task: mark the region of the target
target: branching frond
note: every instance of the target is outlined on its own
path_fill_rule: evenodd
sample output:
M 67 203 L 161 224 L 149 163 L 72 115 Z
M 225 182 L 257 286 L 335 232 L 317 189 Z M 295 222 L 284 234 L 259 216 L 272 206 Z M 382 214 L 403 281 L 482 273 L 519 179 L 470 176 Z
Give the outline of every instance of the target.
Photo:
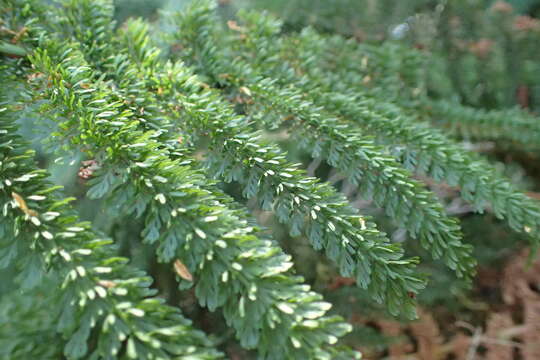
M 107 63 L 117 65 L 123 71 L 109 71 L 108 75 L 116 79 L 117 90 L 126 95 L 137 86 L 146 84 L 149 95 L 137 98 L 137 105 L 145 109 L 144 121 L 140 125 L 148 125 L 151 121 L 145 111 L 161 105 L 180 119 L 179 109 L 189 109 L 190 123 L 179 122 L 173 118 L 161 119 L 161 124 L 166 126 L 171 121 L 195 139 L 206 140 L 210 134 L 214 140 L 208 160 L 214 173 L 228 181 L 236 180 L 246 184 L 244 193 L 247 197 L 258 196 L 263 208 L 269 209 L 274 201 L 278 218 L 290 226 L 293 234 L 305 233 L 317 249 L 325 248 L 330 258 L 338 262 L 343 275 L 356 277 L 361 287 L 368 288 L 377 301 L 386 303 L 392 313 L 398 314 L 400 308 L 409 317 L 414 317 L 414 302 L 410 295 L 423 287 L 423 280 L 414 276 L 412 272 L 416 259 L 404 260 L 399 246 L 390 244 L 368 219 L 359 217 L 342 196 L 338 195 L 331 187 L 316 182 L 284 160 L 284 155 L 274 147 L 256 141 L 257 134 L 253 133 L 246 124 L 239 128 L 237 124 L 244 121 L 233 113 L 228 105 L 220 99 L 215 92 L 205 92 L 203 84 L 187 69 L 181 64 L 163 64 L 151 63 L 156 51 L 147 47 L 144 23 L 131 22 L 120 32 L 121 49 Z M 148 100 L 153 92 L 159 95 L 160 105 Z M 208 123 L 209 116 L 221 120 Z M 177 139 L 179 134 L 171 135 L 169 139 Z M 246 133 L 232 133 L 239 129 Z M 155 135 L 163 139 L 163 133 Z M 217 130 L 209 134 L 211 128 Z M 371 239 L 367 244 L 363 239 Z M 157 79 L 154 84 L 150 79 Z
M 283 243 L 305 239 L 334 263 L 339 272 L 394 315 L 416 318 L 416 294 L 426 286 L 426 275 L 417 273 L 418 257 L 405 257 L 403 244 L 392 242 L 370 217 L 353 206 L 345 195 L 324 179 L 327 171 L 340 177 L 354 195 L 373 202 L 409 242 L 413 238 L 469 285 L 477 266 L 470 245 L 465 244 L 458 220 L 448 215 L 432 181 L 458 188 L 461 197 L 479 212 L 488 209 L 538 246 L 540 227 L 540 206 L 509 182 L 488 161 L 464 149 L 431 124 L 445 126 L 465 138 L 497 140 L 531 148 L 539 146 L 540 128 L 534 115 L 518 110 L 484 111 L 432 98 L 426 54 L 396 43 L 368 44 L 307 29 L 300 32 L 282 32 L 281 21 L 257 12 L 240 12 L 237 21 L 222 23 L 213 0 L 191 1 L 169 17 L 173 19 L 152 39 L 153 26 L 142 20 L 129 20 L 116 27 L 113 0 L 0 0 L 0 268 L 15 274 L 0 302 L 0 358 L 179 359 L 218 359 L 224 356 L 216 347 L 216 341 L 195 328 L 174 305 L 184 289 L 211 312 L 218 309 L 243 348 L 256 350 L 259 359 L 356 359 L 360 354 L 337 341 L 353 329 L 295 272 L 293 261 L 273 238 L 281 229 L 261 229 L 249 209 L 269 211 L 290 235 Z M 52 153 L 65 157 L 65 152 L 84 158 L 76 190 L 87 184 L 86 199 L 103 199 L 115 228 L 130 221 L 139 235 L 119 242 L 135 249 L 147 248 L 144 255 L 170 279 L 163 294 L 152 288 L 152 278 L 128 263 L 111 239 L 99 233 L 100 221 L 83 222 L 60 190 L 37 164 Z M 288 158 L 298 156 L 326 164 L 316 171 L 321 180 Z M 38 157 L 21 136 L 30 126 L 39 133 Z
M 0 266 L 5 268 L 16 263 L 19 269 L 17 280 L 23 290 L 32 289 L 43 281 L 47 274 L 54 275 L 55 280 L 51 283 L 60 291 L 56 294 L 48 294 L 49 300 L 48 306 L 51 323 L 64 337 L 64 354 L 71 359 L 89 356 L 106 358 L 124 352 L 128 358 L 147 359 L 186 357 L 190 356 L 202 359 L 221 359 L 220 353 L 211 348 L 211 343 L 202 333 L 192 328 L 189 321 L 183 318 L 178 309 L 165 305 L 162 299 L 154 297 L 155 290 L 150 289 L 151 279 L 142 272 L 127 266 L 127 259 L 116 256 L 110 240 L 98 236 L 90 230 L 90 223 L 80 222 L 69 204 L 72 198 L 62 198 L 57 186 L 52 186 L 46 179 L 49 174 L 36 168 L 33 156 L 16 132 L 11 109 L 1 106 L 0 122 L 0 203 L 2 214 L 0 225 Z M 25 343 L 18 346 L 15 342 L 9 352 L 13 356 L 30 356 L 33 347 L 25 348 Z M 22 330 L 14 317 L 13 323 L 4 325 L 16 332 Z M 18 312 L 18 317 L 25 314 Z
M 248 93 L 254 103 L 253 118 L 265 118 L 266 113 L 282 115 L 270 117 L 271 127 L 276 127 L 285 122 L 291 125 L 290 132 L 301 147 L 311 152 L 314 158 L 324 157 L 329 164 L 345 173 L 350 183 L 358 186 L 361 182 L 362 192 L 368 197 L 372 197 L 378 206 L 383 206 L 388 214 L 401 226 L 405 227 L 413 237 L 419 237 L 426 248 L 430 249 L 436 258 L 442 257 L 447 265 L 451 267 L 460 277 L 473 275 L 475 262 L 471 257 L 471 248 L 460 243 L 461 233 L 456 220 L 447 217 L 442 206 L 435 198 L 420 182 L 412 179 L 410 174 L 381 146 L 376 145 L 371 138 L 364 136 L 349 124 L 341 121 L 325 112 L 323 108 L 310 101 L 307 88 L 301 90 L 290 84 L 289 78 L 265 78 L 247 62 L 240 60 L 241 54 L 236 54 L 225 41 L 220 41 L 217 34 L 216 20 L 211 13 L 196 13 L 197 23 L 201 23 L 201 18 L 207 18 L 207 23 L 199 25 L 206 29 L 196 32 L 212 35 L 208 38 L 187 39 L 183 42 L 201 48 L 210 48 L 211 44 L 217 47 L 211 59 L 206 59 L 203 54 L 197 55 L 204 65 L 212 63 L 204 68 L 213 70 L 213 78 L 224 78 L 237 89 Z M 183 12 L 184 21 L 189 21 L 190 11 Z M 191 28 L 197 25 L 184 23 L 180 28 Z M 242 42 L 250 37 L 249 32 L 243 35 Z M 205 41 L 207 45 L 195 43 L 197 40 Z M 305 79 L 299 79 L 297 83 L 306 83 Z M 179 36 L 183 36 L 184 32 L 178 31 Z M 309 91 L 320 90 L 311 87 Z M 253 52 L 258 52 L 260 45 Z
M 51 88 L 38 79 L 35 85 L 49 100 L 49 112 L 59 120 L 61 128 L 78 129 L 70 134 L 72 145 L 80 144 L 102 164 L 101 175 L 95 178 L 88 194 L 95 198 L 114 192 L 116 204 L 127 213 L 133 213 L 145 216 L 144 242 L 158 244 L 157 253 L 160 261 L 171 262 L 180 259 L 196 280 L 196 294 L 201 304 L 211 308 L 224 307 L 224 315 L 230 325 L 236 329 L 242 344 L 248 348 L 256 347 L 265 358 L 290 357 L 294 355 L 317 358 L 334 358 L 355 356 L 349 350 L 324 346 L 335 343 L 338 337 L 349 331 L 351 327 L 336 317 L 323 317 L 330 306 L 301 282 L 301 278 L 292 275 L 290 257 L 282 253 L 273 242 L 256 237 L 254 228 L 248 227 L 243 213 L 226 207 L 230 200 L 178 159 L 172 160 L 167 146 L 162 146 L 155 138 L 160 131 L 140 131 L 138 114 L 118 93 L 111 90 L 108 82 L 100 81 L 85 61 L 76 44 L 58 44 L 53 40 L 47 40 L 38 45 L 41 50 L 34 53 L 31 60 L 37 71 L 45 75 L 43 79 L 52 79 Z M 181 280 L 185 288 L 193 284 L 186 280 Z M 277 343 L 281 344 L 277 352 L 275 347 Z
M 489 206 L 497 217 L 506 219 L 511 228 L 520 233 L 528 234 L 532 244 L 537 244 L 540 221 L 540 210 L 538 203 L 516 189 L 485 160 L 465 150 L 428 125 L 417 121 L 417 117 L 406 107 L 380 98 L 372 88 L 363 83 L 353 82 L 363 70 L 342 69 L 322 60 L 325 56 L 319 56 L 326 37 L 310 32 L 306 32 L 283 43 L 281 62 L 286 62 L 295 69 L 308 78 L 312 85 L 324 89 L 320 92 L 309 92 L 317 97 L 315 104 L 323 106 L 325 110 L 333 112 L 356 124 L 373 135 L 383 144 L 387 145 L 394 155 L 409 169 L 427 174 L 439 182 L 443 181 L 452 186 L 459 186 L 462 198 L 474 205 L 475 209 L 480 212 Z M 364 53 L 360 47 L 353 50 L 361 62 Z M 272 68 L 279 72 L 280 67 Z M 274 57 L 273 62 L 279 61 Z

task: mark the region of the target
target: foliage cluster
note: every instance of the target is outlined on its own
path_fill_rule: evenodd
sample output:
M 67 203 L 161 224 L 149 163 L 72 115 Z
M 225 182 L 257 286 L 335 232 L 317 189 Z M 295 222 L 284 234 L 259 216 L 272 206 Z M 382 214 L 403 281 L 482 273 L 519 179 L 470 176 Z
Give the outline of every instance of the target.
M 0 266 L 6 274 L 0 299 L 0 358 L 22 358 L 157 359 L 217 359 L 225 357 L 223 344 L 234 339 L 260 359 L 351 359 L 361 355 L 341 338 L 353 329 L 336 310 L 297 272 L 303 267 L 290 241 L 312 247 L 311 255 L 318 260 L 324 253 L 330 272 L 355 282 L 351 295 L 392 316 L 410 320 L 416 317 L 416 298 L 429 282 L 423 263 L 442 264 L 462 288 L 469 287 L 476 271 L 477 256 L 437 189 L 450 186 L 475 213 L 489 212 L 519 235 L 526 245 L 538 246 L 540 226 L 540 205 L 509 180 L 501 170 L 430 124 L 451 124 L 462 135 L 511 143 L 524 148 L 538 148 L 540 141 L 538 118 L 521 109 L 480 110 L 455 101 L 456 89 L 435 89 L 424 50 L 391 41 L 372 43 L 309 29 L 288 32 L 275 17 L 255 11 L 240 11 L 226 22 L 218 14 L 225 7 L 208 0 L 191 1 L 176 12 L 163 12 L 154 23 L 132 18 L 117 26 L 111 1 L 71 0 L 53 1 L 1 0 L 0 20 Z M 178 305 L 191 301 L 220 316 L 212 317 L 231 330 L 207 335 L 184 316 Z M 401 234 L 401 242 L 381 229 Z

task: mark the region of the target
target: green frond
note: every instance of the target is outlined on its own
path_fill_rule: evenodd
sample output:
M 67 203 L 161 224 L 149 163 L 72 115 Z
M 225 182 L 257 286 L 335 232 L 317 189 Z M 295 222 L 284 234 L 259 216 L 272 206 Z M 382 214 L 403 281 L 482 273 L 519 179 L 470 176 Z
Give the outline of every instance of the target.
M 265 13 L 240 10 L 231 21 L 220 15 L 235 6 L 212 0 L 188 1 L 152 22 L 132 18 L 116 26 L 114 0 L 0 0 L 0 269 L 5 269 L 0 297 L 0 359 L 221 359 L 238 344 L 259 359 L 357 359 L 362 356 L 343 338 L 354 329 L 341 316 L 357 324 L 358 304 L 386 309 L 390 315 L 411 319 L 416 318 L 416 295 L 425 288 L 427 275 L 418 273 L 420 247 L 411 238 L 447 267 L 445 271 L 461 289 L 471 284 L 477 265 L 472 246 L 465 241 L 457 218 L 450 216 L 438 182 L 456 189 L 450 195 L 470 203 L 476 212 L 490 211 L 537 247 L 540 229 L 540 207 L 483 158 L 446 136 L 506 142 L 528 150 L 538 148 L 540 126 L 535 115 L 518 109 L 482 110 L 452 102 L 472 89 L 453 90 L 452 75 L 432 76 L 446 64 L 434 44 L 430 49 L 407 41 L 359 42 L 357 38 L 323 34 L 312 28 L 300 30 Z M 344 311 L 338 298 L 336 311 L 295 272 L 293 258 L 282 250 L 281 245 L 302 259 L 307 254 L 313 257 L 314 286 L 356 305 Z M 60 184 L 75 179 L 74 167 L 58 179 L 39 167 L 53 169 L 51 155 L 83 161 L 72 191 L 78 199 L 63 196 Z M 196 329 L 171 303 L 181 305 L 206 330 L 207 311 L 217 311 L 230 330 L 215 339 Z M 87 217 L 86 201 L 97 200 L 106 207 L 91 223 L 79 220 Z M 323 271 L 342 280 L 358 286 L 334 291 Z M 401 6 L 385 1 L 366 9 L 366 14 Z M 155 286 L 151 277 L 136 266 L 145 266 L 157 277 Z M 380 225 L 399 230 L 390 239 Z M 474 62 L 487 55 L 474 48 Z M 444 78 L 445 86 L 434 86 L 434 81 Z M 299 262 L 300 273 L 312 271 Z M 312 165 L 294 163 L 294 157 Z M 257 223 L 273 225 L 268 230 Z
M 131 85 L 147 83 L 147 90 L 159 92 L 163 106 L 178 118 L 186 114 L 190 116 L 189 128 L 185 128 L 186 122 L 176 125 L 188 133 L 189 138 L 206 140 L 209 134 L 215 139 L 210 149 L 211 153 L 208 163 L 212 172 L 228 181 L 235 180 L 245 184 L 244 195 L 249 198 L 257 195 L 263 209 L 270 209 L 273 205 L 280 220 L 290 226 L 291 234 L 298 235 L 303 234 L 308 237 L 316 249 L 324 248 L 331 259 L 337 262 L 343 275 L 357 277 L 359 285 L 370 290 L 374 299 L 386 303 L 393 314 L 403 311 L 409 317 L 414 317 L 414 301 L 409 295 L 423 287 L 423 280 L 412 274 L 417 259 L 402 259 L 402 252 L 399 246 L 390 244 L 368 219 L 360 217 L 347 203 L 345 198 L 337 194 L 328 185 L 320 184 L 283 160 L 285 156 L 275 148 L 255 141 L 258 135 L 249 129 L 240 127 L 245 133 L 235 134 L 231 133 L 243 121 L 232 113 L 228 105 L 222 101 L 212 92 L 205 93 L 200 82 L 181 64 L 157 64 L 153 66 L 146 64 L 145 69 L 159 69 L 152 72 L 157 82 L 153 84 L 138 75 L 142 74 L 122 66 L 122 72 L 116 72 L 121 92 L 123 87 L 121 79 L 132 77 Z M 146 27 L 141 23 L 128 23 L 120 37 L 129 48 L 132 64 L 141 67 L 144 57 L 136 55 L 144 53 L 153 54 L 153 50 L 146 48 L 147 41 L 143 35 Z M 222 122 L 207 123 L 209 118 L 223 118 Z M 175 119 L 161 120 L 161 124 L 174 123 Z M 178 108 L 190 110 L 178 113 Z M 207 133 L 211 128 L 217 129 L 211 134 Z M 149 104 L 139 103 L 146 109 Z M 241 153 L 245 160 L 237 158 Z M 121 57 L 126 54 L 120 53 L 116 57 Z M 176 134 L 169 139 L 179 138 Z M 396 273 L 403 276 L 394 277 Z M 195 94 L 188 97 L 184 94 Z
M 313 158 L 322 157 L 332 166 L 342 171 L 353 185 L 358 186 L 361 182 L 361 192 L 368 198 L 373 198 L 376 205 L 384 207 L 388 215 L 408 230 L 412 237 L 419 237 L 423 245 L 430 250 L 435 258 L 441 258 L 461 277 L 473 275 L 475 263 L 471 256 L 471 247 L 463 245 L 460 240 L 462 236 L 456 220 L 447 217 L 441 204 L 417 181 L 381 146 L 376 145 L 371 138 L 364 136 L 348 124 L 325 112 L 324 107 L 310 101 L 308 93 L 320 89 L 314 88 L 300 90 L 290 83 L 288 77 L 272 79 L 266 78 L 246 62 L 239 60 L 243 53 L 236 53 L 223 41 L 218 38 L 215 26 L 216 19 L 207 13 L 208 22 L 202 26 L 212 29 L 197 32 L 213 35 L 204 41 L 217 47 L 213 58 L 203 63 L 213 62 L 214 66 L 205 66 L 214 70 L 214 79 L 225 73 L 227 82 L 231 83 L 237 90 L 247 92 L 249 97 L 254 100 L 253 110 L 250 105 L 247 110 L 254 119 L 265 119 L 267 114 L 274 114 L 269 118 L 268 127 L 278 127 L 284 122 L 288 124 L 292 135 L 300 146 L 311 152 Z M 260 43 L 257 38 L 251 40 L 250 30 L 246 30 L 241 41 L 258 45 L 253 51 L 259 55 Z M 197 39 L 185 39 L 186 43 L 196 44 Z M 306 79 L 299 79 L 297 83 L 306 83 Z M 202 16 L 197 13 L 199 22 Z M 179 28 L 190 27 L 185 24 Z M 263 42 L 262 47 L 269 48 Z M 201 48 L 210 46 L 201 44 Z M 179 31 L 179 37 L 184 35 Z
M 362 65 L 356 70 L 342 69 L 333 64 L 326 64 L 323 72 L 317 62 L 325 58 L 317 56 L 326 38 L 311 32 L 292 39 L 290 44 L 296 44 L 296 57 L 293 46 L 288 45 L 283 52 L 281 63 L 288 62 L 308 79 L 312 87 L 317 86 L 323 90 L 310 92 L 317 97 L 315 104 L 342 117 L 366 130 L 382 144 L 387 146 L 391 152 L 408 169 L 429 175 L 436 181 L 445 182 L 452 186 L 459 186 L 462 198 L 473 205 L 480 212 L 489 207 L 498 218 L 504 218 L 513 230 L 527 235 L 534 246 L 538 240 L 540 207 L 537 202 L 518 190 L 499 174 L 488 162 L 465 150 L 432 127 L 417 120 L 420 116 L 412 112 L 414 108 L 407 105 L 384 100 L 377 96 L 377 82 L 375 76 L 369 80 L 375 82 L 373 88 L 355 80 L 362 77 Z M 351 50 L 357 54 L 356 58 L 362 61 L 364 52 L 360 46 Z M 381 84 L 385 83 L 385 75 L 379 72 L 381 79 Z M 273 64 L 280 60 L 272 58 Z M 275 71 L 279 71 L 281 67 L 274 67 Z
M 442 100 L 427 103 L 428 116 L 432 118 L 435 125 L 452 131 L 456 134 L 465 138 L 484 140 L 501 140 L 520 145 L 529 146 L 536 148 L 540 145 L 540 121 L 538 117 L 519 109 L 499 110 L 492 110 L 488 111 L 464 106 L 458 103 Z
M 81 145 L 102 164 L 101 176 L 95 178 L 88 194 L 93 199 L 113 193 L 118 207 L 126 212 L 145 216 L 144 242 L 159 243 L 157 254 L 160 261 L 170 262 L 180 258 L 196 279 L 196 294 L 201 304 L 212 310 L 220 306 L 229 324 L 236 329 L 242 344 L 249 348 L 257 347 L 261 355 L 266 358 L 290 357 L 295 355 L 317 358 L 329 358 L 335 356 L 355 356 L 350 351 L 330 346 L 325 350 L 325 344 L 333 345 L 338 338 L 350 330 L 350 326 L 342 322 L 339 317 L 323 317 L 330 304 L 321 302 L 322 298 L 301 283 L 301 278 L 292 276 L 290 257 L 285 255 L 270 241 L 257 238 L 253 227 L 248 227 L 243 213 L 227 208 L 228 198 L 212 187 L 198 174 L 178 160 L 172 160 L 168 148 L 155 140 L 160 131 L 139 131 L 138 114 L 122 99 L 121 94 L 111 90 L 109 83 L 98 80 L 73 43 L 62 45 L 48 39 L 41 44 L 31 59 L 37 71 L 52 79 L 52 88 L 38 84 L 36 89 L 45 93 L 50 100 L 49 113 L 59 119 L 61 128 L 79 128 L 69 141 L 74 145 Z M 181 287 L 189 287 L 193 284 L 181 279 Z M 282 344 L 279 352 L 274 348 L 276 343 Z M 307 344 L 319 344 L 314 347 Z
M 145 273 L 127 266 L 127 259 L 116 256 L 110 240 L 98 236 L 92 232 L 88 223 L 80 222 L 69 204 L 73 199 L 61 197 L 58 189 L 47 181 L 48 173 L 37 168 L 34 162 L 33 155 L 16 132 L 9 107 L 0 107 L 0 207 L 3 219 L 0 225 L 0 264 L 2 268 L 16 265 L 19 271 L 16 281 L 28 297 L 37 296 L 34 307 L 41 303 L 49 314 L 47 336 L 53 335 L 55 331 L 63 335 L 62 341 L 53 341 L 64 346 L 64 354 L 69 359 L 116 356 L 125 345 L 127 358 L 147 359 L 182 358 L 218 359 L 222 357 L 219 352 L 212 348 L 212 343 L 199 331 L 192 328 L 189 321 L 183 318 L 178 309 L 165 305 L 149 287 L 152 281 Z M 27 328 L 23 327 L 25 313 L 17 311 L 14 317 L 1 317 L 3 331 L 11 328 L 12 335 L 23 340 Z M 2 355 L 11 358 L 35 355 L 36 348 L 29 343 L 12 342 Z M 43 287 L 37 294 L 29 291 L 52 276 L 54 280 L 47 280 L 47 284 L 58 289 L 56 294 L 43 293 Z M 36 327 L 32 331 L 39 332 L 41 327 Z M 47 300 L 45 304 L 40 300 L 44 296 Z

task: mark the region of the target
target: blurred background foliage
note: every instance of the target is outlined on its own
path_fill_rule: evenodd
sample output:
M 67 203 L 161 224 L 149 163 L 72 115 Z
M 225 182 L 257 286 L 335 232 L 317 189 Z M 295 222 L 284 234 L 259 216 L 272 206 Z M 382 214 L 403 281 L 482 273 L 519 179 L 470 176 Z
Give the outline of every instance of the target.
M 425 83 L 425 90 L 431 97 L 457 101 L 477 108 L 498 109 L 518 106 L 534 113 L 540 112 L 540 0 L 487 1 L 480 0 L 219 0 L 223 22 L 234 18 L 238 9 L 253 9 L 271 12 L 283 20 L 285 31 L 298 31 L 309 25 L 324 33 L 339 34 L 359 42 L 378 43 L 394 42 L 418 49 L 422 55 L 421 70 Z M 311 249 L 306 239 L 290 237 L 287 231 L 265 213 L 258 213 L 259 222 L 273 229 L 285 250 L 294 256 L 297 270 L 335 305 L 334 311 L 344 316 L 355 325 L 355 330 L 349 337 L 349 343 L 364 351 L 367 358 L 397 357 L 406 354 L 422 359 L 444 358 L 449 354 L 460 359 L 460 348 L 466 357 L 478 331 L 488 332 L 490 318 L 502 311 L 510 311 L 516 326 L 527 324 L 520 307 L 504 300 L 501 279 L 507 270 L 506 264 L 512 257 L 520 257 L 517 236 L 491 214 L 476 215 L 460 200 L 458 191 L 433 184 L 432 189 L 441 197 L 449 213 L 460 218 L 466 241 L 474 245 L 476 257 L 480 264 L 476 285 L 471 290 L 456 281 L 448 269 L 429 261 L 430 256 L 423 257 L 422 269 L 430 275 L 430 285 L 418 298 L 427 315 L 416 325 L 398 323 L 389 317 L 346 279 L 339 276 L 325 258 Z M 121 252 L 131 257 L 135 265 L 148 269 L 156 280 L 156 285 L 171 303 L 179 304 L 196 325 L 223 338 L 223 346 L 233 359 L 244 359 L 249 355 L 235 344 L 233 333 L 228 333 L 219 314 L 210 313 L 199 307 L 192 292 L 177 293 L 175 279 L 170 271 L 154 261 L 144 246 L 134 247 L 128 239 L 139 236 L 141 225 L 135 221 L 129 226 L 115 224 L 107 212 L 115 211 L 113 206 L 86 199 L 78 202 L 77 206 L 83 218 L 92 221 L 101 230 L 112 235 L 120 245 Z M 518 149 L 505 142 L 477 142 L 462 136 L 460 140 L 467 146 L 498 162 L 498 166 L 516 183 L 530 191 L 531 196 L 536 196 L 540 190 L 539 151 Z M 160 10 L 182 9 L 183 0 L 116 0 L 116 14 L 119 26 L 129 17 L 143 17 L 157 22 Z M 66 193 L 82 198 L 86 185 L 77 175 L 79 160 L 76 153 L 71 163 L 55 163 L 53 159 L 42 158 L 42 164 L 50 169 L 56 182 L 66 185 Z M 336 188 L 347 193 L 347 185 L 325 164 L 314 164 L 307 155 L 285 139 L 282 144 L 294 161 L 302 162 L 306 168 L 316 169 L 317 176 L 333 183 Z M 378 224 L 390 234 L 395 241 L 404 242 L 411 253 L 422 254 L 422 249 L 413 242 L 405 242 L 406 236 L 398 224 L 390 224 L 381 212 L 365 203 L 351 199 L 358 207 L 376 217 Z M 0 286 L 8 289 L 10 274 L 4 274 Z M 477 346 L 479 355 L 487 349 Z M 435 125 L 448 126 L 431 119 Z M 228 191 L 234 195 L 235 189 L 230 186 Z M 534 286 L 540 284 L 540 274 Z M 25 129 L 29 133 L 36 129 Z
M 220 0 L 224 17 L 233 17 L 238 9 L 252 9 L 268 11 L 282 20 L 287 31 L 297 31 L 307 26 L 311 26 L 322 32 L 335 33 L 355 38 L 362 42 L 400 41 L 424 50 L 430 57 L 429 75 L 430 85 L 429 90 L 436 96 L 447 98 L 456 97 L 465 104 L 488 108 L 496 108 L 520 105 L 538 110 L 540 106 L 540 89 L 537 75 L 540 70 L 538 63 L 540 0 L 514 0 L 506 2 L 490 0 L 332 0 Z M 186 1 L 176 1 L 156 0 L 151 2 L 139 0 L 117 0 L 117 18 L 121 22 L 130 16 L 156 17 L 159 8 L 180 9 Z

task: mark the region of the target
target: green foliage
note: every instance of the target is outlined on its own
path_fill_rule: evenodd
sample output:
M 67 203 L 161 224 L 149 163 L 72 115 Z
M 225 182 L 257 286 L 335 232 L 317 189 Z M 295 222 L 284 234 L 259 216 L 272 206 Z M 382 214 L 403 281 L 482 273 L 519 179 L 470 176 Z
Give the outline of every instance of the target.
M 488 111 L 463 106 L 454 102 L 442 101 L 430 102 L 430 115 L 433 119 L 434 123 L 439 126 L 454 132 L 458 135 L 468 139 L 485 140 L 494 140 L 507 142 L 530 149 L 536 149 L 540 144 L 540 125 L 536 117 L 517 108 L 513 109 Z
M 540 5 L 538 0 L 489 1 L 477 0 L 455 0 L 451 1 L 415 0 L 398 1 L 380 0 L 337 0 L 331 3 L 323 0 L 249 0 L 238 0 L 233 2 L 241 7 L 264 9 L 276 14 L 284 20 L 286 26 L 299 30 L 303 25 L 310 25 L 323 32 L 340 33 L 363 42 L 379 44 L 383 41 L 399 41 L 423 49 L 424 56 L 429 59 L 429 91 L 441 98 L 458 98 L 463 104 L 491 108 L 498 108 L 525 104 L 538 112 L 540 104 L 540 85 L 538 81 L 538 46 L 540 39 L 540 21 L 532 16 L 538 16 Z
M 178 309 L 164 304 L 162 299 L 154 297 L 156 291 L 149 288 L 151 281 L 143 272 L 129 267 L 126 259 L 115 255 L 110 240 L 92 233 L 89 223 L 80 221 L 69 205 L 73 198 L 62 198 L 57 187 L 46 181 L 47 172 L 36 168 L 32 153 L 17 133 L 10 108 L 1 107 L 0 130 L 2 135 L 1 180 L 2 221 L 0 225 L 2 269 L 16 263 L 18 270 L 17 283 L 25 293 L 24 299 L 8 298 L 17 305 L 6 304 L 6 310 L 15 307 L 9 317 L 2 315 L 2 332 L 9 336 L 2 336 L 2 349 L 6 358 L 35 356 L 52 357 L 59 349 L 44 348 L 43 338 L 37 335 L 42 331 L 51 337 L 51 330 L 62 334 L 64 341 L 56 344 L 64 347 L 64 354 L 69 358 L 117 356 L 125 341 L 127 358 L 165 358 L 179 356 L 191 356 L 203 359 L 219 358 L 221 354 L 211 348 L 211 342 L 190 326 L 190 322 L 181 316 Z M 95 331 L 94 348 L 89 349 L 87 344 L 92 331 Z M 40 304 L 49 308 L 46 313 L 37 310 Z M 28 302 L 32 297 L 36 301 L 29 306 Z M 3 66 L 3 75 L 10 70 Z M 49 304 L 58 304 L 51 308 Z
M 383 210 L 392 226 L 406 231 L 408 244 L 415 239 L 434 259 L 445 265 L 467 286 L 477 270 L 472 246 L 464 240 L 458 219 L 447 214 L 444 204 L 422 179 L 458 187 L 462 198 L 480 212 L 488 209 L 537 247 L 540 218 L 539 204 L 522 193 L 485 159 L 467 151 L 425 121 L 452 125 L 466 136 L 510 141 L 529 146 L 538 145 L 537 118 L 520 110 L 483 111 L 431 98 L 424 57 L 418 51 L 397 43 L 359 44 L 354 40 L 322 34 L 312 29 L 284 33 L 280 21 L 258 12 L 240 12 L 238 20 L 223 24 L 213 1 L 194 1 L 174 14 L 164 12 L 156 24 L 130 19 L 117 28 L 111 1 L 69 0 L 54 2 L 3 0 L 0 22 L 8 31 L 0 34 L 0 77 L 4 86 L 0 91 L 0 266 L 18 274 L 0 299 L 0 357 L 5 358 L 65 358 L 216 359 L 225 356 L 216 347 L 226 339 L 198 331 L 160 291 L 136 261 L 130 265 L 113 231 L 78 219 L 76 198 L 63 196 L 60 187 L 52 185 L 47 168 L 50 156 L 83 162 L 78 175 L 86 188 L 77 197 L 102 201 L 112 222 L 125 229 L 131 220 L 140 227 L 140 233 L 131 232 L 126 247 L 144 249 L 150 258 L 167 266 L 175 295 L 192 293 L 202 308 L 220 312 L 243 348 L 256 350 L 260 359 L 359 359 L 360 354 L 338 340 L 353 329 L 342 317 L 328 312 L 331 306 L 294 271 L 294 259 L 281 249 L 276 228 L 265 229 L 260 214 L 271 214 L 295 242 L 307 241 L 316 252 L 323 252 L 342 276 L 356 279 L 351 296 L 367 294 L 391 315 L 413 320 L 416 316 L 416 296 L 426 285 L 426 276 L 416 268 L 421 258 L 406 256 L 402 244 L 392 241 L 364 208 L 361 213 L 344 193 L 295 162 L 275 138 L 281 135 L 309 160 L 325 162 L 357 196 Z M 37 156 L 20 133 L 29 125 L 42 132 L 36 137 L 46 144 Z M 42 335 L 51 341 L 40 344 Z

